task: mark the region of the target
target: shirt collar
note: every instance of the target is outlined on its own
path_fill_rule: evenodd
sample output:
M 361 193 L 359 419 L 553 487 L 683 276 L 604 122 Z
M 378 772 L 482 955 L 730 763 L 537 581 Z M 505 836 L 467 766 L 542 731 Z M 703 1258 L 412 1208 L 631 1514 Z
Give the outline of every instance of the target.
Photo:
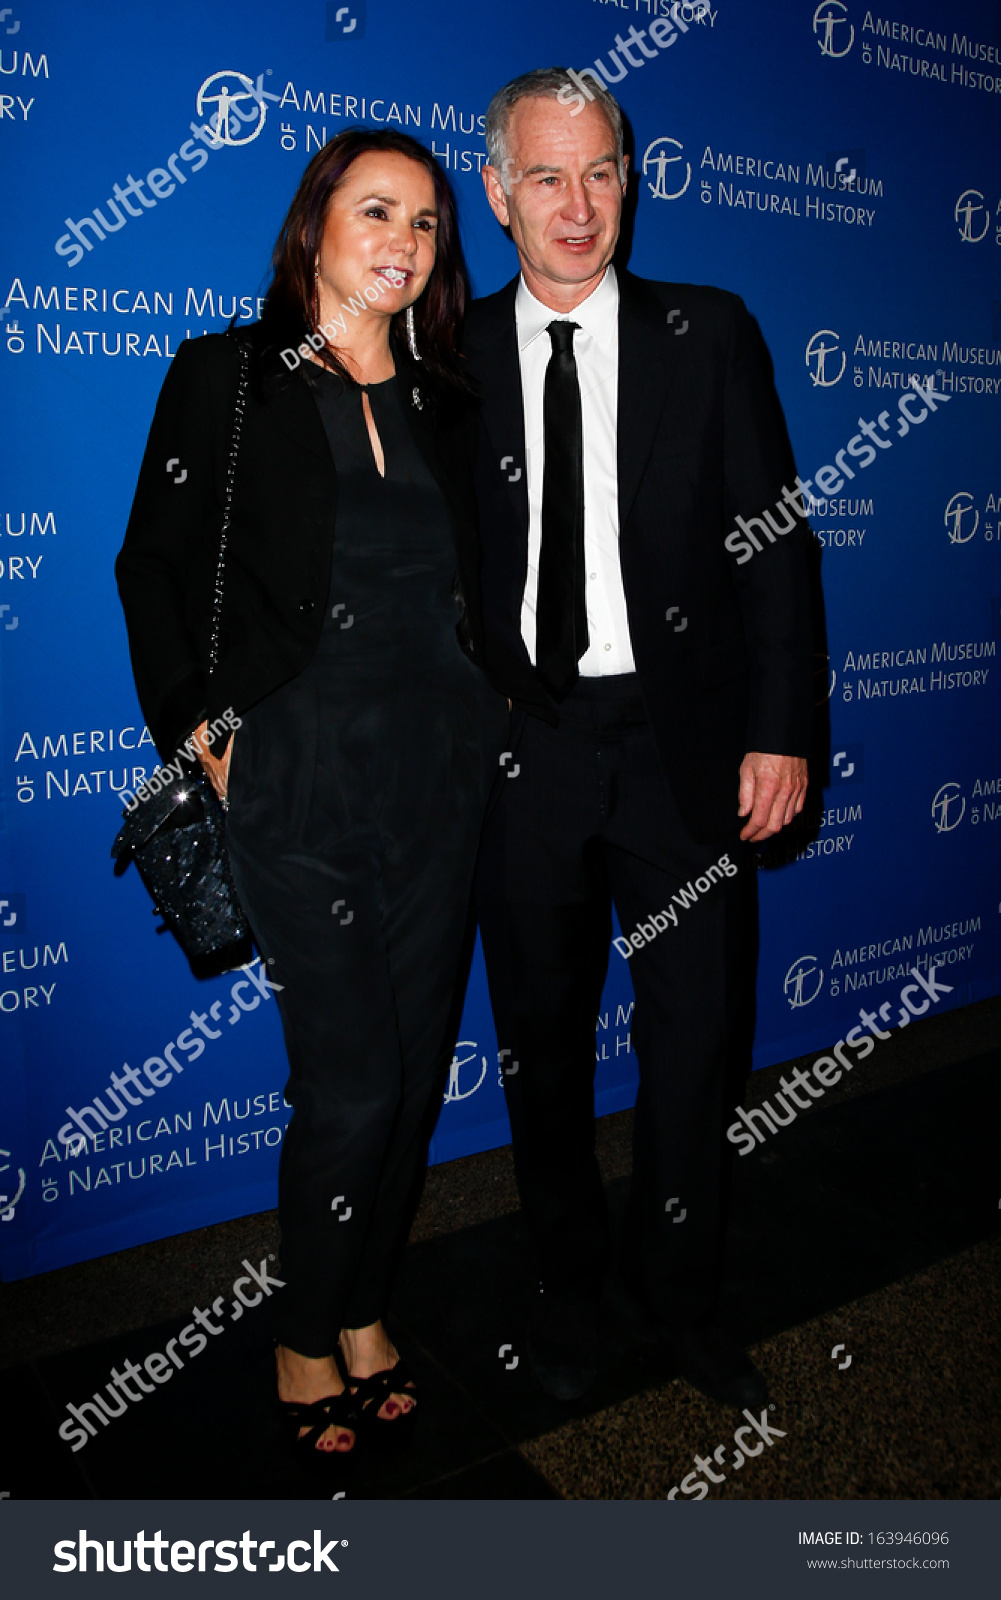
M 601 281 L 586 299 L 571 312 L 564 315 L 544 305 L 530 291 L 523 276 L 520 277 L 516 294 L 515 311 L 519 350 L 523 350 L 544 332 L 553 320 L 570 320 L 578 323 L 581 329 L 601 345 L 607 345 L 616 333 L 619 303 L 619 290 L 614 268 L 610 263 Z

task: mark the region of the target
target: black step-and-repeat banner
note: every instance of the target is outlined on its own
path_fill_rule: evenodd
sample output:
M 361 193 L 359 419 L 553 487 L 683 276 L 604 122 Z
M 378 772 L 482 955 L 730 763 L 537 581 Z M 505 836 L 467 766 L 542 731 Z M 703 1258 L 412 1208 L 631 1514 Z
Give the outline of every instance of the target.
M 1001 976 L 1001 783 L 998 640 L 1001 635 L 1001 145 L 1001 9 L 983 0 L 904 0 L 870 10 L 853 0 L 781 0 L 766 6 L 711 0 L 506 0 L 500 9 L 447 0 L 416 8 L 399 0 L 132 3 L 20 0 L 0 11 L 0 121 L 5 191 L 0 296 L 4 469 L 0 556 L 0 1271 L 8 1280 L 274 1204 L 277 1157 L 289 1115 L 278 1011 L 260 964 L 199 983 L 169 935 L 160 938 L 136 873 L 115 879 L 108 850 L 125 800 L 158 764 L 134 694 L 113 570 L 157 393 L 181 340 L 257 316 L 276 233 L 307 158 L 338 131 L 357 124 L 404 129 L 432 147 L 455 184 L 475 293 L 490 292 L 512 276 L 517 261 L 483 200 L 484 110 L 496 86 L 530 67 L 563 62 L 604 74 L 632 123 L 639 182 L 631 267 L 645 276 L 735 289 L 758 317 L 771 351 L 821 558 L 829 636 L 816 664 L 817 701 L 829 708 L 832 750 L 821 812 L 763 872 L 757 1066 L 840 1041 L 864 1010 L 889 1029 L 911 1015 L 899 1002 L 910 969 L 936 966 L 937 1011 L 997 993 Z M 442 1160 L 507 1141 L 501 1070 L 478 952 L 432 1158 Z M 636 1082 L 628 960 L 615 945 L 596 1039 L 598 1111 L 629 1105 Z M 128 1109 L 116 1122 L 102 1115 L 111 1087 Z M 673 332 L 686 336 L 683 290 Z

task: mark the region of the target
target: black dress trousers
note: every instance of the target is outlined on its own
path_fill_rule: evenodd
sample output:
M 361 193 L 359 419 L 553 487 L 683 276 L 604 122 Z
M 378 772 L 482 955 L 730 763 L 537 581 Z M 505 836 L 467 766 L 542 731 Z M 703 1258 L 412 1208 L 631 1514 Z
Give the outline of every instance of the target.
M 375 469 L 358 389 L 319 369 L 311 374 L 338 471 L 338 501 L 332 577 L 320 646 L 306 670 L 250 710 L 236 734 L 231 767 L 228 840 L 236 885 L 277 992 L 289 1062 L 287 1100 L 294 1107 L 278 1169 L 281 1266 L 286 1285 L 275 1305 L 279 1341 L 303 1355 L 321 1357 L 333 1351 L 341 1327 L 365 1327 L 382 1317 L 419 1190 L 429 1101 L 450 1056 L 457 981 L 482 816 L 508 728 L 508 706 L 462 652 L 456 635 L 455 552 L 445 502 L 411 435 L 394 380 L 367 389 L 385 454 L 385 479 Z
M 522 1204 L 536 1239 L 544 1281 L 596 1293 L 610 1249 L 606 1207 L 595 1154 L 594 1112 L 595 1032 L 607 965 L 626 958 L 610 945 L 613 902 L 624 936 L 643 926 L 655 935 L 628 958 L 635 999 L 631 1036 L 641 1076 L 635 1112 L 633 1173 L 620 1255 L 623 1271 L 645 1289 L 663 1326 L 678 1329 L 705 1322 L 715 1310 L 723 1242 L 728 1153 L 723 1129 L 747 1061 L 753 1032 L 756 881 L 752 852 L 738 841 L 736 771 L 733 832 L 714 846 L 692 841 L 668 789 L 636 677 L 581 678 L 560 705 L 557 728 L 528 715 L 516 741 L 517 778 L 507 783 L 487 825 L 477 880 L 477 906 L 500 1045 L 510 1049 L 520 1068 L 505 1079 Z

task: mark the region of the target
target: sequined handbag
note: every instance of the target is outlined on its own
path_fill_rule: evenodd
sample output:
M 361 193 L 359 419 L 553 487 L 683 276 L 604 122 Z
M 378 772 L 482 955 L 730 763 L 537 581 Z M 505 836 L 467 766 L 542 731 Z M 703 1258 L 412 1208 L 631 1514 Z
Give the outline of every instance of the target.
M 158 791 L 124 809 L 122 826 L 110 851 L 121 873 L 132 859 L 153 900 L 155 910 L 190 958 L 207 958 L 250 938 L 250 929 L 236 893 L 227 853 L 223 810 L 204 772 L 197 765 L 191 774 L 163 776 Z M 208 669 L 210 678 L 217 664 L 227 542 L 230 528 L 233 489 L 249 378 L 249 352 L 245 343 L 238 341 L 240 368 L 230 451 L 227 466 L 224 505 L 215 580 Z

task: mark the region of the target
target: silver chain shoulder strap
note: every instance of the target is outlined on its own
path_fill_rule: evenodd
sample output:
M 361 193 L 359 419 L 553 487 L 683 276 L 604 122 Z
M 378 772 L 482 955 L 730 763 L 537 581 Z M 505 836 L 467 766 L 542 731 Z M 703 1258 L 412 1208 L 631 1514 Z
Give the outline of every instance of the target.
M 237 340 L 238 346 L 240 367 L 230 448 L 227 462 L 223 517 L 221 527 L 213 599 L 213 610 L 208 663 L 210 676 L 217 666 L 224 586 L 225 557 L 231 520 L 231 512 L 236 466 L 240 443 L 249 379 L 249 348 L 243 340 Z

